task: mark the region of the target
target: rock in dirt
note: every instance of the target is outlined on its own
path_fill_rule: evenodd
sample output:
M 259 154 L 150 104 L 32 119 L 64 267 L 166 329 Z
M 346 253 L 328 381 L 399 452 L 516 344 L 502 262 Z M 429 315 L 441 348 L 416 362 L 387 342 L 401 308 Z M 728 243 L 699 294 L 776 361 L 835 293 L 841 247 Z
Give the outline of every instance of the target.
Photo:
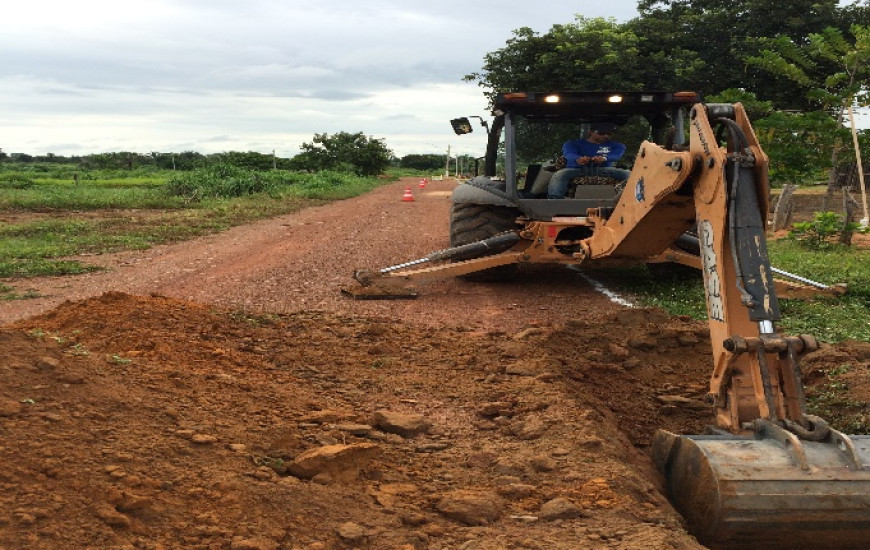
M 485 403 L 478 409 L 478 414 L 485 417 L 505 416 L 510 413 L 511 409 L 510 403 L 503 401 L 496 401 Z
M 615 343 L 609 343 L 607 346 L 607 351 L 610 358 L 620 360 L 624 360 L 629 358 L 631 354 L 628 349 L 623 346 L 619 345 Z
M 346 522 L 339 525 L 336 531 L 338 535 L 342 540 L 353 543 L 362 541 L 367 535 L 366 529 L 362 526 L 354 522 Z
M 675 395 L 659 395 L 655 397 L 658 401 L 664 404 L 679 405 L 683 405 L 691 403 L 692 399 L 681 396 Z
M 541 327 L 531 327 L 523 330 L 513 335 L 513 340 L 522 340 L 532 336 L 545 334 L 546 330 Z
M 59 369 L 61 365 L 60 361 L 53 357 L 47 356 L 43 356 L 38 359 L 36 363 L 37 369 L 47 371 L 53 371 Z
M 625 344 L 630 348 L 641 350 L 650 350 L 655 349 L 658 345 L 657 340 L 647 335 L 636 335 L 630 337 Z
M 519 420 L 510 424 L 510 430 L 513 435 L 519 439 L 524 440 L 533 440 L 542 437 L 547 430 L 547 424 L 541 417 L 533 416 L 523 420 Z
M 518 363 L 505 366 L 505 374 L 515 376 L 526 376 L 531 377 L 540 374 L 539 370 L 536 366 L 525 363 Z
M 566 519 L 573 519 L 583 516 L 583 511 L 566 498 L 562 497 L 557 497 L 543 504 L 540 509 L 539 514 L 540 519 L 546 521 L 550 521 Z
M 681 332 L 677 337 L 677 341 L 680 345 L 687 346 L 698 344 L 700 340 L 694 333 L 688 332 Z
M 549 472 L 555 470 L 557 466 L 556 462 L 548 455 L 536 455 L 530 459 L 529 464 L 536 472 Z
M 854 355 L 858 359 L 864 361 L 870 360 L 870 342 L 865 342 L 854 340 L 846 340 L 843 344 L 848 352 Z
M 20 402 L 10 399 L 0 398 L 0 417 L 9 417 L 17 415 L 21 413 L 23 406 Z
M 370 460 L 375 457 L 379 450 L 378 445 L 371 443 L 358 443 L 349 445 L 329 445 L 308 450 L 297 456 L 287 469 L 290 474 L 302 478 L 311 478 L 323 474 L 327 474 L 338 480 L 350 480 L 355 479 L 360 469 Z
M 490 492 L 478 492 L 467 490 L 458 490 L 448 494 L 441 498 L 436 507 L 441 514 L 453 520 L 470 526 L 485 525 L 497 520 L 503 515 L 504 503 L 498 495 Z
M 372 426 L 365 424 L 352 423 L 348 422 L 334 424 L 334 428 L 340 431 L 347 432 L 353 435 L 360 436 L 365 436 L 369 435 L 372 429 Z
M 418 487 L 412 484 L 402 483 L 387 483 L 381 485 L 373 495 L 377 503 L 387 509 L 393 509 L 405 499 L 409 495 L 414 495 L 419 491 Z
M 112 527 L 121 529 L 129 527 L 132 521 L 125 515 L 121 513 L 113 506 L 106 502 L 94 503 L 93 510 L 94 514 L 108 525 Z
M 512 500 L 519 500 L 527 498 L 535 494 L 535 486 L 527 484 L 517 483 L 513 483 L 505 485 L 497 487 L 497 491 L 500 496 Z
M 374 413 L 374 426 L 385 432 L 400 435 L 401 437 L 410 438 L 422 433 L 427 433 L 431 427 L 431 422 L 421 415 L 417 414 L 408 414 L 385 410 L 379 410 Z

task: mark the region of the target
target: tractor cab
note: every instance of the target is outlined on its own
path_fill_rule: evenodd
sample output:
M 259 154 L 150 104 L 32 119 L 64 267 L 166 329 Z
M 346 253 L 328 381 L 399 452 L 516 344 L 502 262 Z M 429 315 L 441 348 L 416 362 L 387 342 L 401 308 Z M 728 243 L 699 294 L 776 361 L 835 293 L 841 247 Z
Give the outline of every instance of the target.
M 583 216 L 589 208 L 613 208 L 627 183 L 592 175 L 572 179 L 564 199 L 547 199 L 547 187 L 552 176 L 565 166 L 566 160 L 562 155 L 562 146 L 567 141 L 587 137 L 592 127 L 600 122 L 616 126 L 612 139 L 626 145 L 626 152 L 616 163 L 616 167 L 631 171 L 642 142 L 651 141 L 671 151 L 687 145 L 688 115 L 690 108 L 702 99 L 696 92 L 600 92 L 573 91 L 569 92 L 509 92 L 496 95 L 492 112 L 494 117 L 488 140 L 483 176 L 469 182 L 482 188 L 502 187 L 505 198 L 531 219 L 546 220 L 561 216 Z M 473 128 L 466 117 L 450 121 L 456 134 L 470 133 Z M 628 185 L 636 186 L 637 182 L 628 181 Z

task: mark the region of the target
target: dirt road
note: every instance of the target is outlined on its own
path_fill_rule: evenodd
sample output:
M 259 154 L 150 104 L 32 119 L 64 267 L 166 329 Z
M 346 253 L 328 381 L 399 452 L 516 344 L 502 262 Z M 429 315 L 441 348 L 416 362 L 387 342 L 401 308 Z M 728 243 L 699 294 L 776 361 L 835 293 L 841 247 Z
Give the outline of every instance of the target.
M 705 325 L 612 304 L 571 271 L 539 270 L 528 274 L 522 285 L 489 285 L 447 281 L 427 286 L 417 301 L 352 301 L 338 294 L 354 268 L 388 266 L 446 246 L 450 182 L 433 181 L 422 191 L 413 180 L 389 184 L 365 196 L 238 228 L 195 241 L 138 252 L 88 258 L 109 271 L 74 277 L 13 282 L 21 291 L 30 286 L 45 298 L 0 303 L 0 343 L 5 351 L 0 376 L 0 549 L 145 549 L 315 550 L 352 548 L 412 550 L 579 549 L 699 549 L 661 493 L 645 449 L 655 428 L 697 433 L 710 419 L 702 400 L 710 359 Z M 400 201 L 405 185 L 414 185 L 415 202 Z
M 114 290 L 134 294 L 157 294 L 250 311 L 282 313 L 315 309 L 338 313 L 381 315 L 432 325 L 445 323 L 476 327 L 515 330 L 529 323 L 572 318 L 589 310 L 607 308 L 608 299 L 588 292 L 588 285 L 570 271 L 544 271 L 523 287 L 511 285 L 473 285 L 452 281 L 430 285 L 419 299 L 412 301 L 350 301 L 337 290 L 350 282 L 354 268 L 376 268 L 403 262 L 448 246 L 449 196 L 456 181 L 432 181 L 422 190 L 414 178 L 381 187 L 364 196 L 236 228 L 217 235 L 143 251 L 82 258 L 85 262 L 106 267 L 108 271 L 72 277 L 31 279 L 11 282 L 19 292 L 31 289 L 43 298 L 0 303 L 0 324 L 49 310 L 65 300 L 78 300 Z M 403 189 L 410 184 L 415 198 L 414 202 L 402 202 Z M 579 291 L 583 299 L 573 299 Z

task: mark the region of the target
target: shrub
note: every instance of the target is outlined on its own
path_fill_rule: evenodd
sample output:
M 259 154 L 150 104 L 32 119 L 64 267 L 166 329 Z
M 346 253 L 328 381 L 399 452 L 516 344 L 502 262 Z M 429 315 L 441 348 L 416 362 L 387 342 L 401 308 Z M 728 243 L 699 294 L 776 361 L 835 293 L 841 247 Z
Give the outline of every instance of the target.
M 252 171 L 226 164 L 197 169 L 172 177 L 167 184 L 167 194 L 184 197 L 189 201 L 195 202 L 207 198 L 230 198 L 259 193 L 270 193 L 275 192 L 286 183 L 277 173 Z
M 794 224 L 789 236 L 808 248 L 817 249 L 831 248 L 836 245 L 836 239 L 843 231 L 849 231 L 866 233 L 867 229 L 854 222 L 843 222 L 843 216 L 834 212 L 817 212 L 814 216 L 814 220 L 810 222 L 799 222 Z
M 15 189 L 26 189 L 31 187 L 34 183 L 34 180 L 20 173 L 13 172 L 9 173 L 4 173 L 0 174 L 0 188 Z

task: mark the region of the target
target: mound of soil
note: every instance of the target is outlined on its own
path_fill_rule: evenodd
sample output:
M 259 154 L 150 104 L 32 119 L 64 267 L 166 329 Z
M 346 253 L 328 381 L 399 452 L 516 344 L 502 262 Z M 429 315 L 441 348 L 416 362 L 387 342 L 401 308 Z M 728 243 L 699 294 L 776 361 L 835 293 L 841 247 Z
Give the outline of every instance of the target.
M 90 258 L 108 271 L 69 278 L 11 281 L 34 290 L 41 298 L 0 304 L 0 342 L 4 351 L 0 378 L 0 549 L 144 549 L 315 550 L 352 548 L 412 550 L 591 549 L 701 549 L 668 503 L 646 451 L 655 429 L 697 434 L 713 419 L 703 401 L 712 364 L 706 324 L 614 304 L 573 272 L 543 269 L 509 285 L 443 281 L 424 288 L 419 299 L 390 302 L 348 300 L 337 291 L 355 267 L 391 265 L 445 247 L 450 183 L 434 182 L 411 203 L 399 201 L 407 179 L 357 198 L 169 247 Z M 834 411 L 854 406 L 852 418 L 860 418 L 868 399 L 870 355 L 866 342 L 824 347 L 804 360 L 812 391 L 824 393 Z
M 7 359 L 3 365 L 0 518 L 0 544 L 5 548 L 565 548 L 698 548 L 658 490 L 655 474 L 642 450 L 655 427 L 697 432 L 709 418 L 701 399 L 708 356 L 704 325 L 666 318 L 660 311 L 621 311 L 603 325 L 579 319 L 560 325 L 543 325 L 512 334 L 422 327 L 392 320 L 313 313 L 253 316 L 160 296 L 140 297 L 114 292 L 73 303 L 5 328 L 0 333 Z

